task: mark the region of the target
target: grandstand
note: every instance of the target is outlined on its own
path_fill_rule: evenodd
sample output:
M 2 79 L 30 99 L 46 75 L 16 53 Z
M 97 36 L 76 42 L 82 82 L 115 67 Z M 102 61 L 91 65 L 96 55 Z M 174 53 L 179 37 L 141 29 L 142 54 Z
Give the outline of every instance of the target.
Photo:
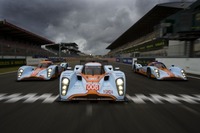
M 146 14 L 125 32 L 122 35 L 109 45 L 106 49 L 110 49 L 110 51 L 107 55 L 111 57 L 199 57 L 200 55 L 200 42 L 198 38 L 200 38 L 200 30 L 197 28 L 200 26 L 199 19 L 200 13 L 199 9 L 200 5 L 200 1 L 196 1 L 195 3 L 187 2 L 174 2 L 159 4 L 154 7 Z M 193 28 L 196 27 L 196 30 Z
M 54 43 L 56 44 L 52 43 L 54 44 L 48 44 L 42 45 L 42 48 L 56 55 L 59 55 L 59 57 L 63 56 L 68 57 L 73 57 L 81 55 L 81 52 L 77 49 L 79 49 L 78 45 L 75 43 Z
M 0 22 L 0 53 L 1 57 L 0 58 L 8 57 L 17 57 L 36 56 L 48 56 L 53 55 L 53 54 L 41 48 L 41 45 L 46 44 L 53 43 L 53 42 L 47 39 L 28 31 L 10 23 L 5 20 L 1 21 Z

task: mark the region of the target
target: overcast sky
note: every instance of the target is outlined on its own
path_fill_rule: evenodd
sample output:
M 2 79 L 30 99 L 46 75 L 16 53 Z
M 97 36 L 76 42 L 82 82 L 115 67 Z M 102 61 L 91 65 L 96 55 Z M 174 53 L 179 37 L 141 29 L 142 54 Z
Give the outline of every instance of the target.
M 90 54 L 105 54 L 109 51 L 105 49 L 108 46 L 136 22 L 145 14 L 157 4 L 172 1 L 182 1 L 180 0 L 0 0 L 0 20 L 6 19 L 7 21 L 27 30 L 44 37 L 57 43 L 64 42 L 74 42 L 78 44 L 80 50 L 85 53 Z M 187 1 L 195 1 L 193 0 L 184 0 Z

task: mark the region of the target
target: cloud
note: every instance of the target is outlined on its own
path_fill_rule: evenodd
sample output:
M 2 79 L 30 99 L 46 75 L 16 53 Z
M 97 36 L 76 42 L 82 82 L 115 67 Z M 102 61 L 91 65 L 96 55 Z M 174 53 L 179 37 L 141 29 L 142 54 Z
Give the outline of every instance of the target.
M 107 0 L 47 0 L 49 1 L 41 0 L 28 1 L 26 0 L 0 0 L 0 18 L 6 19 L 10 22 L 28 30 L 32 32 L 56 42 L 75 42 L 78 44 L 81 51 L 90 54 L 105 54 L 109 51 L 104 49 L 109 45 L 116 39 L 136 22 L 140 18 L 158 3 L 168 2 L 174 0 Z

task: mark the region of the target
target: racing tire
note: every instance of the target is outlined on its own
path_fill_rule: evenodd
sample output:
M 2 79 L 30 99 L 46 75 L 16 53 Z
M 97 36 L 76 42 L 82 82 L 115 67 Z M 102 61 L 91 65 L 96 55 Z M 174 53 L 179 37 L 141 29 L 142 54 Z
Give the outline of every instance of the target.
M 147 78 L 149 78 L 150 80 L 151 76 L 151 70 L 149 69 L 147 69 L 147 74 L 146 72 Z
M 133 72 L 136 73 L 137 69 L 136 71 L 136 66 L 134 64 L 133 68 Z
M 55 78 L 58 78 L 59 76 L 58 66 L 57 68 L 56 66 L 55 71 Z

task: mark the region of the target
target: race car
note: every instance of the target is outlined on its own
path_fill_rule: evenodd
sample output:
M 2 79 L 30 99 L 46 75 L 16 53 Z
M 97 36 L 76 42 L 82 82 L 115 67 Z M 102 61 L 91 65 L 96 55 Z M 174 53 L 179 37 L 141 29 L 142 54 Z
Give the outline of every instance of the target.
M 68 63 L 62 63 L 59 65 L 54 65 L 52 61 L 41 61 L 38 65 L 37 67 L 33 66 L 23 66 L 18 69 L 17 76 L 17 81 L 26 80 L 49 80 L 53 78 L 57 78 L 61 73 L 63 71 L 67 69 L 68 65 Z
M 63 72 L 62 73 L 60 77 L 59 90 L 59 100 L 62 101 L 83 100 L 104 100 L 121 101 L 125 101 L 126 85 L 126 80 L 124 72 L 120 71 L 118 68 L 114 68 L 118 70 L 114 70 L 112 65 L 105 65 L 99 61 L 98 62 L 94 61 L 92 62 L 88 62 L 82 65 L 76 65 L 73 70 L 67 70 Z
M 132 69 L 135 73 L 139 73 L 145 75 L 149 78 L 154 78 L 158 80 L 187 80 L 187 76 L 186 75 L 185 70 L 178 67 L 176 67 L 173 65 L 169 68 L 168 68 L 161 62 L 154 61 L 149 63 L 147 64 L 149 65 L 146 65 L 142 66 L 142 64 L 138 64 L 137 61 L 134 61 L 133 65 L 132 63 Z

